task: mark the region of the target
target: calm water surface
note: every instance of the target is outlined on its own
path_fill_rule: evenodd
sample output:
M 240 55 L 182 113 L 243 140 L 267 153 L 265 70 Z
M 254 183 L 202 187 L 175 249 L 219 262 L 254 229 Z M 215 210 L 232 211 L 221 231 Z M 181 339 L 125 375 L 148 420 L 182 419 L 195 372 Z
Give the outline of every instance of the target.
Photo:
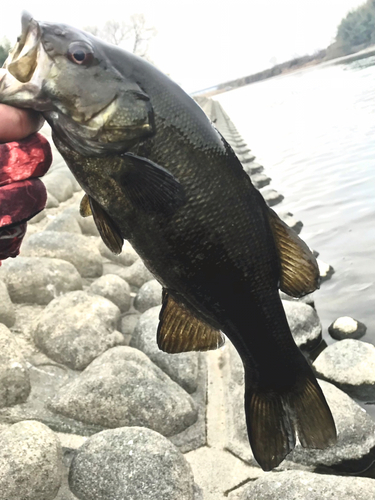
M 375 344 L 375 56 L 352 63 L 317 67 L 250 85 L 215 97 L 223 106 L 267 173 L 272 179 L 271 187 L 282 193 L 286 199 L 275 208 L 290 211 L 305 224 L 301 235 L 309 245 L 320 253 L 320 258 L 334 267 L 335 273 L 331 279 L 323 283 L 320 290 L 315 293 L 315 303 L 328 341 L 327 328 L 337 317 L 348 315 L 364 322 L 369 327 L 364 340 Z

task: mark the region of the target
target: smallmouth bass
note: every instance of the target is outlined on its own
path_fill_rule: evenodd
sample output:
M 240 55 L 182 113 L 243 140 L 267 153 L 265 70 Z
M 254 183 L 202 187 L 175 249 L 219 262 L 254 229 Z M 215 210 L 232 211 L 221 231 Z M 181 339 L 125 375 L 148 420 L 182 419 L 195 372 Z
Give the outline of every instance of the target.
M 278 465 L 294 447 L 297 433 L 303 447 L 322 448 L 336 443 L 336 431 L 332 415 L 310 367 L 293 340 L 278 292 L 279 287 L 288 294 L 297 297 L 311 292 L 318 287 L 319 274 L 315 259 L 306 245 L 267 205 L 248 177 L 230 146 L 210 122 L 200 108 L 182 89 L 149 63 L 117 47 L 105 43 L 93 36 L 66 25 L 38 22 L 25 12 L 22 18 L 22 34 L 5 64 L 7 72 L 0 82 L 0 101 L 13 106 L 31 108 L 41 112 L 52 128 L 54 142 L 86 194 L 81 203 L 81 216 L 93 216 L 103 240 L 114 253 L 120 253 L 124 238 L 130 242 L 163 287 L 163 302 L 157 336 L 159 348 L 170 353 L 218 348 L 224 343 L 224 334 L 231 340 L 241 357 L 245 371 L 245 409 L 249 440 L 255 457 L 264 470 L 270 470 Z

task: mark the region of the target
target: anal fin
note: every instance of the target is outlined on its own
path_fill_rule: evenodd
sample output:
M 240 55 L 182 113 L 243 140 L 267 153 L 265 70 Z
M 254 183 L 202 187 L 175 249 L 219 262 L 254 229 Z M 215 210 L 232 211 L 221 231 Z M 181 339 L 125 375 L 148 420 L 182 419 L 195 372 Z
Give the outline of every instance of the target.
M 314 256 L 306 244 L 296 233 L 296 232 L 283 222 L 273 210 L 268 208 L 268 216 L 279 256 L 281 268 L 280 285 L 280 289 L 287 294 L 293 297 L 301 297 L 319 288 L 320 276 L 318 265 Z
M 157 340 L 159 348 L 164 351 L 170 353 L 177 353 L 191 351 L 205 351 L 221 347 L 225 341 L 225 336 L 219 331 L 197 318 L 181 304 L 175 301 L 168 292 L 163 292 L 163 304 L 159 318 L 160 320 L 157 335 Z

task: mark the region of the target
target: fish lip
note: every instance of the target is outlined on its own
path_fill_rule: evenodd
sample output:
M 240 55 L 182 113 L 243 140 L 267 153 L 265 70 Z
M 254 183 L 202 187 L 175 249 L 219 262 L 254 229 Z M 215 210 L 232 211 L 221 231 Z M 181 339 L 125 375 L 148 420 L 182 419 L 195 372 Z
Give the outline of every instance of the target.
M 28 12 L 24 11 L 21 19 L 22 31 L 17 43 L 6 60 L 3 67 L 15 78 L 22 83 L 26 83 L 30 81 L 37 67 L 39 47 L 40 46 L 42 33 L 39 24 Z

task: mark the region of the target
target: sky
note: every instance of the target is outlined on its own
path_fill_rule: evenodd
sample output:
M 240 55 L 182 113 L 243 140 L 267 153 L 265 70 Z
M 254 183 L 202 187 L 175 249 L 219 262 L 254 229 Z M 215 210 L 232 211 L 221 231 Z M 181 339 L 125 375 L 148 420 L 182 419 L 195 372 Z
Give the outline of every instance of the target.
M 338 24 L 349 11 L 364 3 L 364 0 L 229 0 L 130 0 L 95 2 L 76 0 L 49 1 L 45 0 L 10 0 L 2 10 L 0 20 L 0 39 L 5 35 L 14 43 L 20 31 L 20 19 L 22 10 L 28 10 L 36 20 L 59 22 L 81 28 L 94 25 L 103 25 L 106 20 L 128 19 L 132 14 L 143 13 L 149 25 L 155 27 L 158 33 L 150 48 L 150 57 L 161 70 L 168 74 L 188 92 L 200 90 L 242 76 L 248 75 L 294 57 L 312 53 L 329 45 L 334 40 Z

